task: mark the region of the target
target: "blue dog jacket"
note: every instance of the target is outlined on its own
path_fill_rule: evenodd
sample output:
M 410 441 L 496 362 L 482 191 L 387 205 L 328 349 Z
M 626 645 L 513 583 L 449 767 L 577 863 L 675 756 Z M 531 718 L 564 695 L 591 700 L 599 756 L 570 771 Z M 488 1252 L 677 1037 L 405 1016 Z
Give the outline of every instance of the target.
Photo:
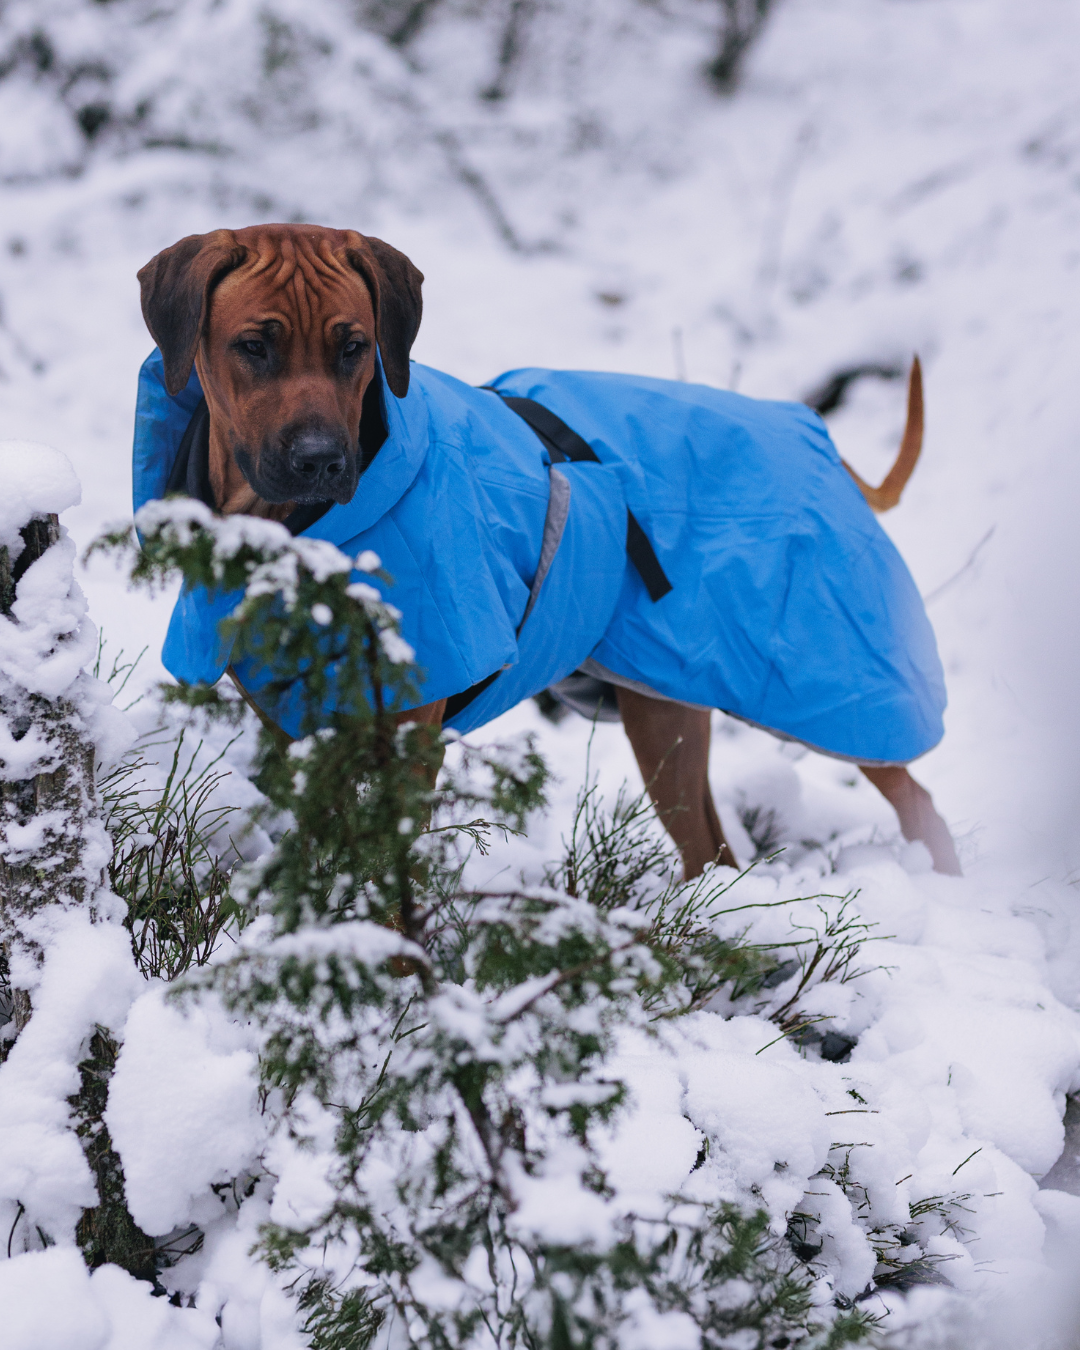
M 761 401 L 699 385 L 620 375 L 527 369 L 508 372 L 481 390 L 414 362 L 407 397 L 397 400 L 378 373 L 386 438 L 347 505 L 334 505 L 302 534 L 330 541 L 351 556 L 370 548 L 394 580 L 385 594 L 403 612 L 402 631 L 422 668 L 421 704 L 459 694 L 501 672 L 447 723 L 466 733 L 581 667 L 600 678 L 690 704 L 716 708 L 827 753 L 865 763 L 907 763 L 941 739 L 945 691 L 933 633 L 910 574 L 839 459 L 820 417 L 802 404 Z M 134 508 L 163 495 L 185 430 L 202 397 L 196 373 L 175 398 L 165 391 L 160 353 L 154 351 L 140 371 L 134 455 Z M 163 651 L 164 665 L 181 682 L 216 682 L 230 660 L 217 628 L 239 597 L 184 590 L 172 616 Z M 531 399 L 553 412 L 590 445 L 600 462 L 553 462 L 548 448 L 498 394 Z M 640 524 L 673 588 L 655 601 L 627 555 L 627 510 Z M 261 673 L 237 665 L 245 686 L 257 690 Z

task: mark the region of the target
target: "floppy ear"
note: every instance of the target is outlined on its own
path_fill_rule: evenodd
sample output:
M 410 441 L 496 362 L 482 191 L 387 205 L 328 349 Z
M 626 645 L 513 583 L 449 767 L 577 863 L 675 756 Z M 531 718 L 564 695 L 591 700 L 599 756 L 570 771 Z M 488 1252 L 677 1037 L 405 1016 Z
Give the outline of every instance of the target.
M 423 275 L 405 255 L 379 239 L 365 236 L 351 230 L 346 232 L 347 240 L 345 252 L 349 265 L 362 275 L 370 290 L 375 310 L 377 339 L 388 386 L 395 397 L 404 398 L 409 389 L 409 354 L 421 322 Z
M 188 381 L 205 323 L 211 292 L 219 280 L 243 261 L 247 253 L 232 231 L 221 229 L 208 234 L 188 236 L 157 255 L 139 271 L 143 315 L 149 331 L 162 352 L 166 387 L 171 396 L 179 393 Z

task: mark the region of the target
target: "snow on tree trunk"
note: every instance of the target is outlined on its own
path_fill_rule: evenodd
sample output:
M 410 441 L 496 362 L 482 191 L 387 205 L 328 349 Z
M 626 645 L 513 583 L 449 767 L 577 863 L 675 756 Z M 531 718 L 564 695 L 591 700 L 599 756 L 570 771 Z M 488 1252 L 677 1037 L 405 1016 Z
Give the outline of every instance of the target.
M 42 914 L 53 907 L 88 906 L 93 915 L 110 849 L 94 794 L 94 764 L 101 750 L 112 755 L 131 739 L 125 718 L 109 706 L 109 689 L 83 670 L 96 656 L 97 631 L 87 617 L 86 602 L 74 578 L 75 545 L 58 521 L 58 513 L 79 501 L 81 487 L 65 455 L 44 446 L 10 441 L 0 445 L 0 936 L 6 958 L 20 950 L 40 954 Z M 30 1013 L 29 996 L 17 987 L 12 993 L 15 1030 L 20 1031 Z
M 97 654 L 97 631 L 88 618 L 86 602 L 74 578 L 75 545 L 58 521 L 58 513 L 79 501 L 80 484 L 65 456 L 47 447 L 23 443 L 0 444 L 0 938 L 11 983 L 11 1020 L 17 1037 L 31 1015 L 30 995 L 18 982 L 32 983 L 58 909 L 85 908 L 95 920 L 116 901 L 101 885 L 111 849 L 94 789 L 95 760 L 112 759 L 129 747 L 132 735 L 125 717 L 111 708 L 109 688 L 84 670 Z M 100 1025 L 89 1038 L 88 1053 L 78 1065 L 80 1089 L 68 1099 L 74 1128 L 94 1176 L 99 1204 L 83 1210 L 74 1235 L 90 1269 L 111 1262 L 144 1279 L 154 1278 L 154 1242 L 135 1225 L 126 1204 L 122 1166 L 102 1119 L 118 1045 Z

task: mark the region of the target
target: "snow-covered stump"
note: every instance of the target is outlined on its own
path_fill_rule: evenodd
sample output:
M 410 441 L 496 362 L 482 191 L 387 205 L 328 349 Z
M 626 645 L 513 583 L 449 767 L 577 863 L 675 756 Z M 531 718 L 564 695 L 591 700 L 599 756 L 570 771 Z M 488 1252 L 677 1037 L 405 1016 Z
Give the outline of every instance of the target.
M 0 892 L 5 939 L 20 922 L 63 894 L 65 901 L 86 902 L 88 876 L 81 865 L 86 843 L 85 826 L 93 808 L 94 749 L 67 700 L 51 700 L 13 684 L 0 691 L 0 735 L 19 749 L 5 757 L 0 790 Z M 60 537 L 59 519 L 53 514 L 32 520 L 19 531 L 24 544 L 21 552 L 0 545 L 0 615 L 17 625 L 13 612 L 20 578 Z M 31 777 L 12 777 L 32 767 L 40 767 Z M 36 764 L 27 764 L 26 755 L 34 754 Z M 16 1023 L 20 1022 L 19 999 L 16 1004 Z
M 48 447 L 20 442 L 0 443 L 0 940 L 9 963 L 17 952 L 40 954 L 41 914 L 56 907 L 87 906 L 93 912 L 111 848 L 94 794 L 94 766 L 101 739 L 127 738 L 126 721 L 109 707 L 109 690 L 85 671 L 96 655 L 97 633 L 87 617 L 86 602 L 74 578 L 75 545 L 58 522 L 58 513 L 79 501 L 80 484 L 65 456 Z M 13 978 L 13 1017 L 16 1033 L 25 1025 L 31 1003 Z
M 75 546 L 59 523 L 58 513 L 79 501 L 80 484 L 65 456 L 47 447 L 20 443 L 0 444 L 0 935 L 12 989 L 11 1029 L 17 1037 L 31 1017 L 31 997 L 19 980 L 32 985 L 57 912 L 81 907 L 94 920 L 113 897 L 101 886 L 111 847 L 94 790 L 95 760 L 126 750 L 132 736 L 125 718 L 110 707 L 110 690 L 85 670 L 97 653 L 97 634 L 74 576 Z M 154 1244 L 133 1222 L 126 1204 L 122 1166 L 103 1121 L 118 1046 L 108 1030 L 98 1026 L 79 1065 L 79 1090 L 68 1098 L 72 1123 L 94 1178 L 98 1204 L 83 1210 L 74 1235 L 90 1269 L 111 1262 L 144 1279 L 154 1279 Z

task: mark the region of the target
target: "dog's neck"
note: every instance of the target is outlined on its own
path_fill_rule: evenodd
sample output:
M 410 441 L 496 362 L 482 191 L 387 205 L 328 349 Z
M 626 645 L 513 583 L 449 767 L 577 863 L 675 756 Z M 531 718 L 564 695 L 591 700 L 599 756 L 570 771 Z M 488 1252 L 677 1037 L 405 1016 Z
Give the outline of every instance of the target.
M 244 514 L 283 522 L 296 508 L 296 502 L 270 503 L 259 497 L 247 481 L 211 418 L 209 433 L 209 477 L 217 510 L 223 515 Z

